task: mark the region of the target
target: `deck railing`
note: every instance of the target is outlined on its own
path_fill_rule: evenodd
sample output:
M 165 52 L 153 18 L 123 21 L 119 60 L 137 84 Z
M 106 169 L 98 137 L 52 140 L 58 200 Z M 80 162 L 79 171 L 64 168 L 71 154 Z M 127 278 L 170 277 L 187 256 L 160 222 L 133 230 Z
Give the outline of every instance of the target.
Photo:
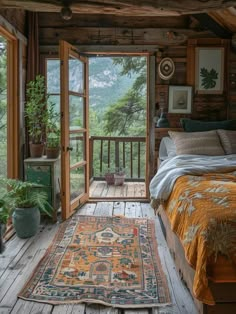
M 104 179 L 105 173 L 109 172 L 113 172 L 118 169 L 125 171 L 126 176 L 126 180 L 135 181 L 143 181 L 145 177 L 145 170 L 146 142 L 145 137 L 120 137 L 98 136 L 90 136 L 90 178 L 97 179 Z

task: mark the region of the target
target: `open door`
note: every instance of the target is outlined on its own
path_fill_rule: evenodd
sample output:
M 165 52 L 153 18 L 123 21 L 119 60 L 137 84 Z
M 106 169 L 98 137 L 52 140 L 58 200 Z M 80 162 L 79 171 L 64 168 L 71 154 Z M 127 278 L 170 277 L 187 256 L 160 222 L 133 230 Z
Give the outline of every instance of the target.
M 80 56 L 76 48 L 64 41 L 60 41 L 61 76 L 61 143 L 62 147 L 61 152 L 61 196 L 62 218 L 64 220 L 70 217 L 76 208 L 86 202 L 89 196 L 89 156 L 88 149 L 89 145 L 88 122 L 88 65 L 87 58 Z

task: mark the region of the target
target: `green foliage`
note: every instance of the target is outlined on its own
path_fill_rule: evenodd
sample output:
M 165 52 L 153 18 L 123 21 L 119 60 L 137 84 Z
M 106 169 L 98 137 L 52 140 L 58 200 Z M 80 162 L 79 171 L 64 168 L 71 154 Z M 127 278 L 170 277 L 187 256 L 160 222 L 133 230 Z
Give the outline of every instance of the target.
M 145 129 L 145 119 L 146 121 L 145 112 L 145 106 L 146 104 L 145 99 L 139 92 L 134 90 L 135 89 L 130 89 L 127 93 L 114 104 L 109 107 L 104 116 L 104 130 L 107 135 L 128 136 L 129 134 L 136 135 L 144 135 Z
M 127 75 L 131 77 L 132 75 L 136 74 L 136 78 L 133 84 L 132 88 L 140 91 L 144 89 L 146 85 L 147 79 L 146 67 L 147 61 L 145 57 L 118 57 L 114 58 L 113 59 L 113 63 L 114 65 L 118 65 L 118 64 L 122 66 L 122 70 L 120 71 L 120 75 Z
M 206 89 L 214 88 L 216 84 L 216 80 L 218 79 L 218 74 L 215 69 L 212 68 L 209 72 L 205 67 L 204 67 L 200 69 L 200 75 L 202 78 L 202 80 L 201 85 Z
M 27 85 L 26 93 L 27 99 L 25 106 L 25 115 L 27 119 L 27 124 L 29 133 L 32 143 L 41 143 L 43 134 L 45 130 L 46 124 L 47 126 L 48 113 L 46 109 L 48 104 L 48 95 L 45 95 L 46 90 L 44 77 L 38 74 L 34 80 L 30 81 Z
M 0 199 L 0 224 L 6 224 L 8 219 L 10 215 L 8 207 L 6 205 L 4 200 Z
M 3 187 L 7 185 L 9 187 L 9 191 L 5 192 L 2 197 L 2 200 L 7 208 L 9 208 L 12 212 L 16 207 L 20 208 L 24 208 L 37 207 L 43 212 L 50 216 L 51 216 L 53 210 L 52 206 L 48 203 L 47 198 L 47 193 L 38 188 L 42 188 L 42 185 L 37 184 L 29 182 L 24 182 L 20 180 L 12 179 L 1 178 L 0 183 Z
M 60 114 L 55 109 L 55 104 L 51 102 L 49 102 L 47 106 L 46 113 L 47 113 L 46 126 L 46 132 L 47 142 L 46 144 L 48 148 L 55 148 L 60 146 L 60 131 L 59 122 Z

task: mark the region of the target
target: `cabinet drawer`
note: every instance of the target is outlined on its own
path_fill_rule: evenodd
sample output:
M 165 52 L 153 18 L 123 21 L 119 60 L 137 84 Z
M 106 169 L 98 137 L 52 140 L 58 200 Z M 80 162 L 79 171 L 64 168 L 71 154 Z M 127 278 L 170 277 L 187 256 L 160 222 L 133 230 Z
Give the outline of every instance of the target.
M 27 165 L 26 171 L 26 175 L 27 181 L 28 181 L 40 184 L 47 185 L 47 186 L 51 185 L 51 167 L 47 165 Z

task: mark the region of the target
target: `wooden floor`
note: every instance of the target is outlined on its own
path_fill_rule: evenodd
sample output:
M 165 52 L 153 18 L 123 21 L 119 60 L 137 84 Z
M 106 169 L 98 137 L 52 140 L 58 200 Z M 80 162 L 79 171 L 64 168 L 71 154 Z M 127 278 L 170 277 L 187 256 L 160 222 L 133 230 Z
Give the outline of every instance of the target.
M 146 195 L 146 191 L 145 182 L 126 182 L 122 185 L 121 186 L 109 185 L 104 181 L 93 181 L 91 185 L 90 186 L 90 197 L 95 198 L 102 198 L 109 197 L 118 198 L 127 197 L 132 199 L 133 198 L 144 198 Z
M 59 224 L 42 226 L 37 235 L 29 239 L 20 239 L 15 236 L 8 241 L 6 249 L 0 257 L 0 314 L 10 313 L 19 314 L 37 314 L 41 313 L 64 314 L 155 314 L 197 314 L 196 310 L 192 300 L 187 290 L 180 280 L 171 257 L 161 230 L 158 218 L 154 216 L 154 213 L 149 204 L 145 203 L 123 202 L 101 202 L 97 203 L 90 203 L 83 206 L 80 210 L 80 214 L 94 215 L 99 216 L 122 215 L 129 217 L 153 217 L 156 223 L 156 232 L 158 244 L 158 249 L 164 272 L 166 273 L 172 300 L 172 305 L 164 308 L 142 309 L 135 309 L 131 310 L 112 308 L 99 305 L 84 304 L 72 305 L 52 305 L 22 300 L 17 298 L 17 293 L 19 292 L 48 247 L 58 228 Z

